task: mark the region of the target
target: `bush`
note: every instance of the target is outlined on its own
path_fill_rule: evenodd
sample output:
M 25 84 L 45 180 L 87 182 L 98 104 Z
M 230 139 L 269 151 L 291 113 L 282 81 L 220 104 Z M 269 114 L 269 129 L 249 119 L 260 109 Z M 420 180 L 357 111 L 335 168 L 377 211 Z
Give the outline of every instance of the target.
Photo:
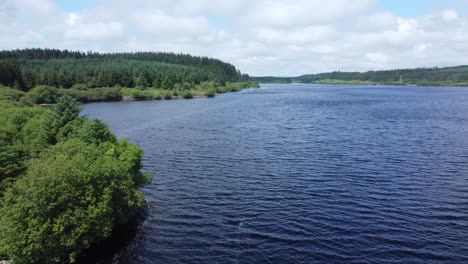
M 151 91 L 145 90 L 141 90 L 135 89 L 137 90 L 132 91 L 132 97 L 136 100 L 145 100 L 153 98 L 153 93 L 152 95 Z
M 16 263 L 44 263 L 73 261 L 80 251 L 87 248 L 93 243 L 109 236 L 113 227 L 126 222 L 144 202 L 142 194 L 134 188 L 136 184 L 133 178 L 133 160 L 125 158 L 132 153 L 126 153 L 124 149 L 113 155 L 107 153 L 111 148 L 98 148 L 93 144 L 89 144 L 75 139 L 58 144 L 47 151 L 37 160 L 31 163 L 27 175 L 19 179 L 14 186 L 6 191 L 4 199 L 4 204 L 0 209 L 0 251 L 7 255 Z
M 193 96 L 190 90 L 184 90 L 181 94 L 181 96 L 185 99 L 192 99 L 193 97 Z
M 158 93 L 154 95 L 153 98 L 155 100 L 161 100 L 162 99 L 161 94 Z
M 88 90 L 88 86 L 85 84 L 76 84 L 74 85 L 70 88 L 78 91 L 84 91 Z
M 59 97 L 61 97 L 61 93 L 60 93 L 58 88 L 42 85 L 44 86 L 38 86 L 32 89 L 26 94 L 25 98 L 29 99 L 30 100 L 36 104 L 51 104 L 56 102 Z
M 216 88 L 216 92 L 219 93 L 224 93 L 228 92 L 227 88 L 223 86 L 217 86 Z
M 60 89 L 59 92 L 60 94 L 67 95 L 75 99 L 80 102 L 88 102 L 88 91 L 79 90 L 71 89 Z
M 3 99 L 15 101 L 19 101 L 25 94 L 25 93 L 19 90 L 7 87 L 0 85 L 0 99 Z
M 214 88 L 209 88 L 204 92 L 207 97 L 214 97 L 216 94 L 216 89 Z
M 188 82 L 184 82 L 182 86 L 182 90 L 191 90 L 193 86 L 192 84 Z
M 163 94 L 163 98 L 167 100 L 172 99 L 172 92 L 170 91 L 165 91 Z
M 84 102 L 105 101 L 118 101 L 122 100 L 121 89 L 122 88 L 112 88 L 106 87 L 108 88 L 96 88 L 90 89 L 87 91 L 85 93 L 86 98 Z

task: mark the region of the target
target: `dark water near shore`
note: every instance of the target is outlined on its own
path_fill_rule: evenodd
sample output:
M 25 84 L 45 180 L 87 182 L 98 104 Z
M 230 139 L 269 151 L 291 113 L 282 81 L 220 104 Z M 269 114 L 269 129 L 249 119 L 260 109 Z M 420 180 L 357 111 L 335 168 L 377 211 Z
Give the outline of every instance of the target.
M 148 201 L 147 217 L 127 249 L 114 258 L 114 263 L 468 263 L 468 88 L 428 87 L 378 87 L 335 85 L 268 85 L 261 88 L 221 95 L 213 99 L 103 103 L 87 104 L 83 113 L 104 119 L 119 137 L 127 137 L 145 149 L 145 169 L 156 173 L 155 181 L 143 189 Z

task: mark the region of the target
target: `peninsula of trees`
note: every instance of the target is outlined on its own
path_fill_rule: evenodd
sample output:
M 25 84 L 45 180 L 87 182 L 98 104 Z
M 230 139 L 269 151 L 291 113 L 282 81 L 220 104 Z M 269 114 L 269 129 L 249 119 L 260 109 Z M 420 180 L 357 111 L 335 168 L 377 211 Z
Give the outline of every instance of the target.
M 248 75 L 243 74 L 232 65 L 216 59 L 181 54 L 153 52 L 117 53 L 103 53 L 74 51 L 50 49 L 24 49 L 22 50 L 0 51 L 0 84 L 9 87 L 15 88 L 24 92 L 29 92 L 29 100 L 35 103 L 54 103 L 58 97 L 66 94 L 82 102 L 120 100 L 124 97 L 138 99 L 168 99 L 176 97 L 191 98 L 195 96 L 206 96 L 211 97 L 218 93 L 233 91 L 237 91 L 243 88 L 257 86 Z
M 8 259 L 15 263 L 72 263 L 90 246 L 111 235 L 113 229 L 127 222 L 144 204 L 144 196 L 137 188 L 142 184 L 148 182 L 149 176 L 141 172 L 142 149 L 126 140 L 118 140 L 104 123 L 96 119 L 92 120 L 79 116 L 80 106 L 75 100 L 68 96 L 61 97 L 55 105 L 49 108 L 30 106 L 11 100 L 11 96 L 1 94 L 0 99 L 0 177 L 0 260 Z
M 363 84 L 376 85 L 380 84 L 385 85 L 409 85 L 432 86 L 468 86 L 468 66 L 459 66 L 455 67 L 437 68 L 439 67 L 430 68 L 404 69 L 360 72 L 342 72 L 338 71 L 334 72 L 314 74 L 305 75 L 294 77 L 252 77 L 252 79 L 261 83 L 313 83 L 336 84 Z

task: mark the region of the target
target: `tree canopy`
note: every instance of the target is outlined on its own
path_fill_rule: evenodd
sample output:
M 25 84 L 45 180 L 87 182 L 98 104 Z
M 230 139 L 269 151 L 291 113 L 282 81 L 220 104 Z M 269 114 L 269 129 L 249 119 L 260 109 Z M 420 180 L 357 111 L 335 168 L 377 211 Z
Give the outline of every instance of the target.
M 158 52 L 110 53 L 85 52 L 50 49 L 24 49 L 22 50 L 0 51 L 0 84 L 12 87 L 18 87 L 23 90 L 30 89 L 38 85 L 46 85 L 64 88 L 69 88 L 76 84 L 85 84 L 88 88 L 117 86 L 128 87 L 146 87 L 150 86 L 171 89 L 177 84 L 182 84 L 186 82 L 198 84 L 203 81 L 228 82 L 244 81 L 249 79 L 248 75 L 242 74 L 232 65 L 213 58 L 193 56 L 193 55 Z
M 15 263 L 50 263 L 73 262 L 80 253 L 91 245 L 109 236 L 113 228 L 128 221 L 144 203 L 143 195 L 136 188 L 149 180 L 148 175 L 141 173 L 143 152 L 139 147 L 125 140 L 118 140 L 103 122 L 79 116 L 80 106 L 72 97 L 64 96 L 52 108 L 30 107 L 0 97 L 0 144 L 0 259 L 9 258 Z

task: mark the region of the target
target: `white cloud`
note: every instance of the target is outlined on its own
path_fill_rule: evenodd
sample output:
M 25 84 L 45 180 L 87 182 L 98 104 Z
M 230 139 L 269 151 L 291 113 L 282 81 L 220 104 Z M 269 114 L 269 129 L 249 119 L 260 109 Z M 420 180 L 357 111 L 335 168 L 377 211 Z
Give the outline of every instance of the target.
M 30 47 L 45 47 L 105 51 L 147 50 L 180 52 L 219 58 L 231 62 L 243 71 L 253 75 L 293 75 L 334 70 L 361 70 L 429 66 L 442 66 L 468 64 L 468 17 L 463 8 L 456 8 L 452 5 L 419 16 L 402 17 L 397 14 L 378 10 L 377 5 L 379 0 L 350 1 L 346 0 L 260 0 L 256 1 L 244 0 L 99 0 L 86 9 L 64 12 L 51 0 L 0 0 L 0 33 L 3 37 L 0 43 L 0 49 L 10 49 Z M 460 5 L 467 5 L 466 0 L 460 0 Z
M 371 63 L 376 63 L 380 64 L 385 63 L 388 61 L 388 56 L 382 53 L 366 53 L 365 56 Z
M 92 41 L 99 40 L 101 41 L 106 40 L 110 40 L 114 39 L 123 38 L 125 34 L 123 25 L 118 22 L 102 23 L 104 22 L 90 23 L 84 23 L 76 24 L 73 20 L 70 26 L 65 29 L 64 36 L 66 39 L 75 40 L 88 40 Z
M 160 10 L 155 9 L 151 10 L 137 11 L 132 15 L 136 25 L 137 26 L 146 33 L 166 34 L 175 35 L 199 35 L 211 33 L 212 28 L 206 17 L 200 16 L 180 17 L 167 14 Z
M 450 22 L 458 19 L 458 15 L 455 11 L 451 10 L 444 10 L 446 11 L 442 12 L 442 16 L 445 21 Z
M 399 26 L 398 19 L 399 18 L 390 13 L 372 13 L 372 14 L 361 16 L 356 19 L 355 28 L 356 30 L 366 32 L 374 32 L 394 30 Z
M 75 25 L 78 19 L 79 19 L 79 15 L 75 13 L 69 13 L 67 17 L 66 23 L 71 26 Z
M 289 29 L 260 28 L 254 30 L 254 33 L 259 40 L 271 44 L 291 44 L 302 45 L 313 42 L 321 41 L 331 37 L 335 36 L 335 31 L 333 27 L 327 26 L 309 26 L 299 29 L 301 30 Z
M 3 1 L 5 2 L 0 2 L 0 22 L 4 25 L 8 25 L 6 24 L 10 23 L 16 19 L 16 12 L 17 14 L 16 6 L 11 3 L 7 1 Z M 1 24 L 0 26 L 1 28 Z
M 53 14 L 57 11 L 57 7 L 55 3 L 49 0 L 16 0 L 15 2 L 17 6 L 23 10 L 27 10 L 36 15 L 44 16 L 48 16 Z
M 419 53 L 423 53 L 428 49 L 428 45 L 424 44 L 420 44 L 418 45 L 417 45 L 414 47 L 417 52 Z
M 246 9 L 251 11 L 248 15 L 250 18 L 249 22 L 259 25 L 280 28 L 300 27 L 320 24 L 334 22 L 357 15 L 370 10 L 375 4 L 375 0 L 363 0 L 350 2 L 346 0 L 330 0 L 326 1 L 294 0 L 285 1 L 277 0 L 259 0 L 253 2 L 253 8 Z

